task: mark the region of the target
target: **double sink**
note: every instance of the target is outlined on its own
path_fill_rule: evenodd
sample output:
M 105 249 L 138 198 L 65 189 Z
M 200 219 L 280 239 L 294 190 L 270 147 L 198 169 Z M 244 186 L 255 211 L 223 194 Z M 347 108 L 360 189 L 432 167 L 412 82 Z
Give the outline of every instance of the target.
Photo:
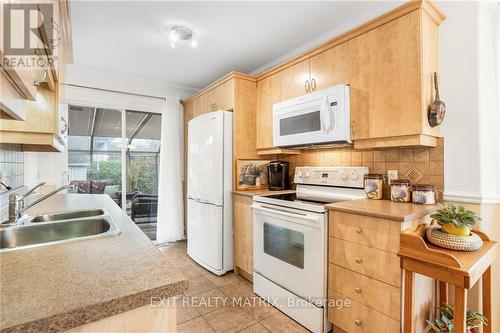
M 70 211 L 37 215 L 32 217 L 23 217 L 20 224 L 0 229 L 0 252 L 16 250 L 31 247 L 69 242 L 79 240 L 104 237 L 109 237 L 120 233 L 118 226 L 106 209 L 93 209 L 89 210 Z

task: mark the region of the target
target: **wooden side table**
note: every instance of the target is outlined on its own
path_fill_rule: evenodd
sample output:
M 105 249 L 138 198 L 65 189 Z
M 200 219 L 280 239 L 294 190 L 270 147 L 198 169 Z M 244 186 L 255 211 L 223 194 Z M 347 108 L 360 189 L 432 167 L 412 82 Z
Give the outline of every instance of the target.
M 483 315 L 488 319 L 488 325 L 484 326 L 483 333 L 492 333 L 491 302 L 491 265 L 496 256 L 497 242 L 491 240 L 483 232 L 474 230 L 483 240 L 484 244 L 479 250 L 471 252 L 454 251 L 441 248 L 425 241 L 425 233 L 429 226 L 422 225 L 412 232 L 402 232 L 400 240 L 400 249 L 399 254 L 401 267 L 404 271 L 404 286 L 403 325 L 405 333 L 414 333 L 414 328 L 412 323 L 414 294 L 413 295 L 414 273 L 425 275 L 439 281 L 440 293 L 439 305 L 448 303 L 447 284 L 453 284 L 455 293 L 454 316 L 454 332 L 466 332 L 467 291 L 481 278 L 483 282 L 482 291 Z

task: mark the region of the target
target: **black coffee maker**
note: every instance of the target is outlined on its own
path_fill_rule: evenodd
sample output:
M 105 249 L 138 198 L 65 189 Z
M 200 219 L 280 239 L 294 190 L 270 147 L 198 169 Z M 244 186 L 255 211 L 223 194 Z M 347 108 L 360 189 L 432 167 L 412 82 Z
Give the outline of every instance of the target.
M 268 184 L 269 190 L 285 190 L 290 189 L 289 178 L 289 162 L 285 161 L 273 161 L 268 164 Z

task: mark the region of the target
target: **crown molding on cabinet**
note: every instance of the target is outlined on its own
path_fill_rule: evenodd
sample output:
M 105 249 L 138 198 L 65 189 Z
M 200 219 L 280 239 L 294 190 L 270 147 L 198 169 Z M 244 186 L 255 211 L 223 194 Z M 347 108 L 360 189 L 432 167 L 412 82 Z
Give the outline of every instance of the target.
M 208 91 L 226 82 L 231 79 L 236 78 L 238 78 L 246 80 L 255 82 L 256 80 L 254 77 L 247 74 L 235 71 L 232 71 L 221 77 L 209 85 L 199 90 L 188 98 L 184 100 L 183 101 L 184 104 L 192 101 L 201 95 L 202 95 Z
M 272 68 L 295 58 L 311 50 L 324 44 L 337 37 L 358 27 L 363 24 L 384 14 L 396 8 L 402 4 L 402 2 L 388 2 L 385 6 L 376 9 L 362 15 L 348 23 L 344 24 L 339 27 L 328 32 L 302 45 L 279 57 L 274 59 L 250 72 L 249 75 L 256 76 Z

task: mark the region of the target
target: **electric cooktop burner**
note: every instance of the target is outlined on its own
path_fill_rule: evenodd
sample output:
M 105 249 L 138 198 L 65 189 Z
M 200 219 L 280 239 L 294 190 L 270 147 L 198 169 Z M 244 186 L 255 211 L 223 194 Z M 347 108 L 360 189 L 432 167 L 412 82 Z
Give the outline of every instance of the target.
M 300 198 L 297 197 L 296 193 L 288 193 L 288 194 L 268 195 L 265 197 L 269 198 L 287 201 L 292 202 L 299 202 L 303 203 L 321 205 L 325 205 L 325 203 L 323 202 L 316 201 L 312 200 L 308 200 Z

